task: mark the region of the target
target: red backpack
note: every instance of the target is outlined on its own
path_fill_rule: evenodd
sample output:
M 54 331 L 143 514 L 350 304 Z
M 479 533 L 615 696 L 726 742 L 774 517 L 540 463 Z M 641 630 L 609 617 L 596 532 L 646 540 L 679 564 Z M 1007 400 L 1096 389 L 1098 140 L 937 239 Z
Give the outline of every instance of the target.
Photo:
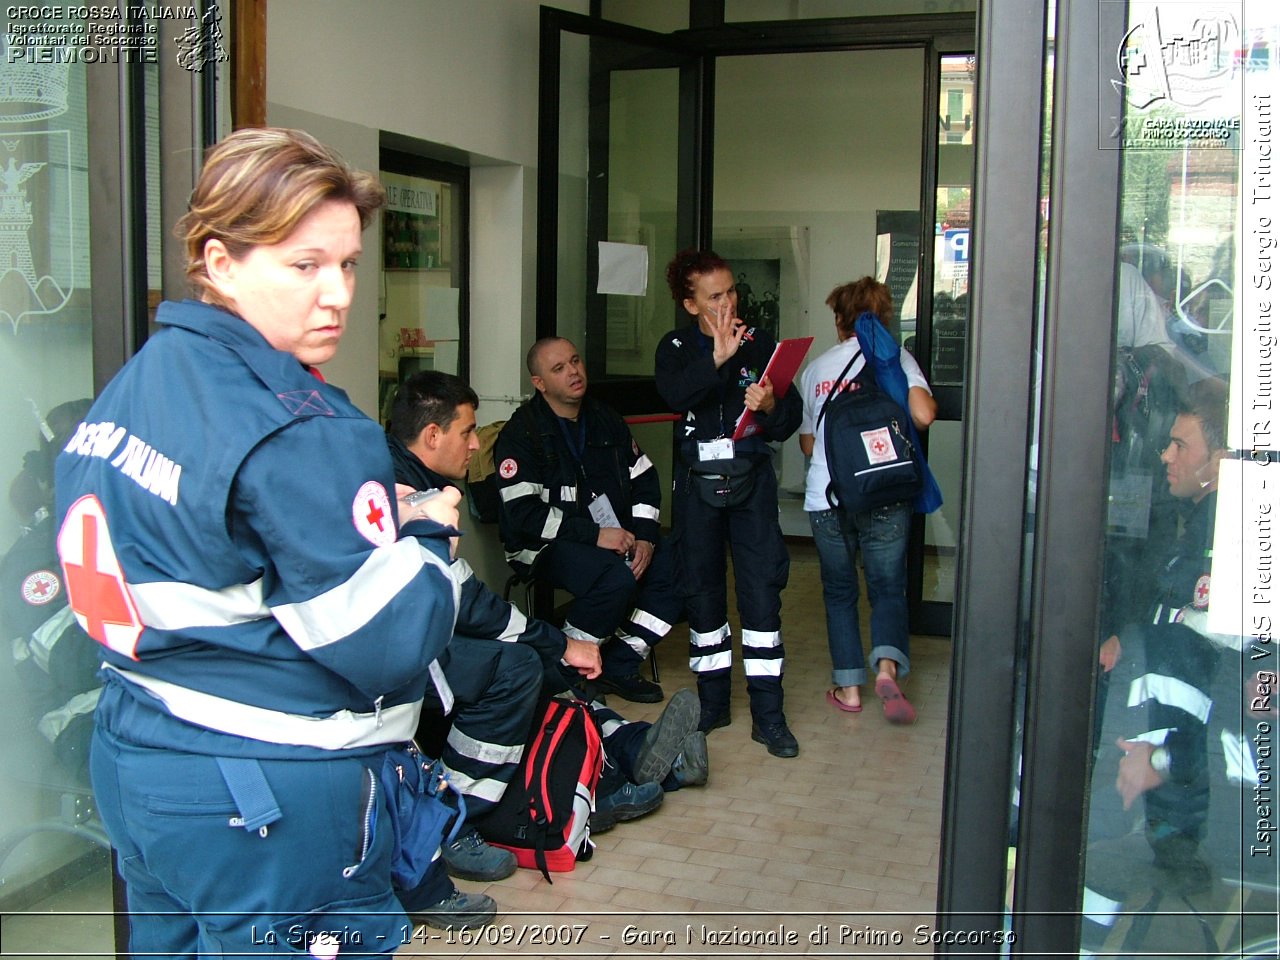
M 512 851 L 521 867 L 540 870 L 549 883 L 549 872 L 571 872 L 578 860 L 590 860 L 594 847 L 588 836 L 588 823 L 604 761 L 601 733 L 585 702 L 551 697 L 531 731 L 517 774 L 494 809 L 472 823 L 488 843 Z

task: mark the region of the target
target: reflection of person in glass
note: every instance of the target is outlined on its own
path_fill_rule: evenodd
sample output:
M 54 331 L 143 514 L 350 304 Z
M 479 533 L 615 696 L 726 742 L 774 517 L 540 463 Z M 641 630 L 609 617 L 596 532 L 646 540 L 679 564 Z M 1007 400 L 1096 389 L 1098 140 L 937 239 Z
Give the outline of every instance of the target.
M 131 947 L 136 953 L 172 956 L 304 952 L 318 933 L 341 929 L 364 945 L 359 955 L 393 952 L 408 924 L 391 880 L 393 836 L 378 775 L 388 748 L 413 736 L 427 685 L 441 685 L 436 659 L 452 636 L 458 587 L 450 564 L 459 493 L 447 491 L 414 505 L 397 499 L 383 431 L 315 370 L 334 356 L 348 323 L 363 232 L 384 198 L 381 187 L 299 130 L 243 129 L 211 148 L 183 220 L 189 280 L 199 299 L 160 305 L 156 332 L 104 390 L 56 462 L 58 545 L 72 608 L 105 662 L 90 763 L 96 800 L 128 886 Z M 420 889 L 399 895 L 411 910 L 433 910 L 436 924 L 479 925 L 494 916 L 491 898 L 456 892 L 438 860 Z
M 1211 762 L 1222 763 L 1223 757 L 1210 749 L 1209 725 L 1220 691 L 1214 680 L 1224 663 L 1224 650 L 1241 649 L 1241 637 L 1213 634 L 1208 627 L 1218 468 L 1226 452 L 1225 427 L 1226 389 L 1220 380 L 1204 380 L 1188 388 L 1169 433 L 1169 442 L 1161 456 L 1170 494 L 1186 507 L 1180 535 L 1165 546 L 1141 624 L 1111 636 L 1103 643 L 1099 658 L 1102 670 L 1124 675 L 1129 685 L 1113 703 L 1120 724 L 1107 726 L 1121 736 L 1101 748 L 1090 827 L 1091 840 L 1110 832 L 1125 818 L 1115 816 L 1112 798 L 1127 812 L 1141 799 L 1145 807 L 1143 825 L 1157 871 L 1153 884 L 1185 895 L 1207 889 L 1211 871 L 1199 852 L 1209 818 Z M 1106 852 L 1090 853 L 1085 905 L 1094 896 L 1085 932 L 1120 909 L 1124 888 L 1117 890 Z M 1237 701 L 1216 705 L 1221 721 L 1240 716 Z M 1239 684 L 1226 683 L 1227 695 L 1240 696 Z

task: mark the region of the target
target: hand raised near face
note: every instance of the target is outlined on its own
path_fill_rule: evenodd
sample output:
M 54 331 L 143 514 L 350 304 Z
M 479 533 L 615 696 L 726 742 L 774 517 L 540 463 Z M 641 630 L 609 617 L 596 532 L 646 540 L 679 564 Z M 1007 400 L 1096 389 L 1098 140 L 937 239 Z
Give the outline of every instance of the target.
M 741 337 L 746 325 L 734 313 L 734 305 L 726 298 L 718 302 L 713 313 L 706 315 L 713 341 L 713 361 L 718 369 L 730 358 L 735 355 L 741 343 Z

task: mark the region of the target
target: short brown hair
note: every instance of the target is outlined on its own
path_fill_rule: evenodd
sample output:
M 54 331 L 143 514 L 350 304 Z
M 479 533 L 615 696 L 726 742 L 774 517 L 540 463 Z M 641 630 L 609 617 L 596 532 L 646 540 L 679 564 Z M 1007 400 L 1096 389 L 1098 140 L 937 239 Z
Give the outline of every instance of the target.
M 678 252 L 666 267 L 666 279 L 674 300 L 678 304 L 683 304 L 683 300 L 695 297 L 693 277 L 708 274 L 721 269 L 730 270 L 728 263 L 713 251 L 689 248 Z
M 830 293 L 825 302 L 835 315 L 837 325 L 842 333 L 849 335 L 853 333 L 855 321 L 864 312 L 874 313 L 886 328 L 890 328 L 894 315 L 892 293 L 886 285 L 869 276 L 865 276 L 859 280 L 839 285 Z
M 1191 416 L 1199 420 L 1209 454 L 1228 449 L 1227 424 L 1228 389 L 1226 383 L 1216 377 L 1209 377 L 1189 385 L 1179 397 L 1178 414 Z
M 221 305 L 221 299 L 210 284 L 204 261 L 204 247 L 210 239 L 222 240 L 233 259 L 240 260 L 255 246 L 281 243 L 317 206 L 332 200 L 349 202 L 357 209 L 362 231 L 385 201 L 384 190 L 373 175 L 352 169 L 337 154 L 303 131 L 281 128 L 243 128 L 208 149 L 201 174 L 189 201 L 188 212 L 178 221 L 174 232 L 185 239 L 187 250 L 186 277 L 195 292 Z

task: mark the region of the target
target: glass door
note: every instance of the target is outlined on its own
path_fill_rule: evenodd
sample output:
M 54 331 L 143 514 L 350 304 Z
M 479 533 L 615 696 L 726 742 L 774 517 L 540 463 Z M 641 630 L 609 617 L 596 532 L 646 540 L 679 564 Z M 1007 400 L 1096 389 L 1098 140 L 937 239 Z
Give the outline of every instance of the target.
M 1097 637 L 1095 716 L 1083 869 L 1081 947 L 1092 952 L 1275 956 L 1277 895 L 1271 765 L 1277 658 L 1271 642 L 1271 522 L 1277 497 L 1265 479 L 1276 448 L 1271 430 L 1272 334 L 1269 270 L 1274 203 L 1266 186 L 1270 121 L 1264 108 L 1277 75 L 1272 52 L 1279 18 L 1258 8 L 1246 22 L 1242 5 L 1227 3 L 1210 13 L 1166 4 L 1130 2 L 1118 62 L 1124 102 L 1116 139 L 1121 155 L 1114 312 L 1111 317 L 1113 381 L 1107 473 L 1097 479 L 1107 506 Z M 1139 62 L 1161 62 L 1160 51 L 1171 46 L 1199 51 L 1153 80 Z M 1260 107 L 1242 115 L 1242 102 Z
M 540 218 L 537 335 L 559 334 L 574 341 L 586 362 L 593 392 L 625 414 L 644 414 L 663 409 L 652 386 L 654 350 L 660 337 L 674 325 L 674 309 L 662 272 L 673 252 L 694 241 L 693 178 L 696 164 L 694 122 L 698 82 L 696 59 L 664 35 L 544 8 L 539 208 L 553 213 Z
M 964 392 L 967 331 L 970 323 L 970 245 L 974 154 L 976 57 L 971 53 L 946 53 L 938 56 L 933 67 L 937 94 L 937 129 L 936 162 L 932 187 L 933 199 L 932 242 L 925 245 L 925 256 L 931 260 L 921 274 L 932 278 L 929 297 L 922 296 L 919 335 L 906 343 L 928 371 L 939 413 L 926 438 L 930 466 L 943 493 L 943 507 L 925 518 L 922 537 L 918 537 L 911 593 L 914 629 L 927 633 L 950 633 L 951 611 L 955 596 L 957 543 L 960 518 Z

